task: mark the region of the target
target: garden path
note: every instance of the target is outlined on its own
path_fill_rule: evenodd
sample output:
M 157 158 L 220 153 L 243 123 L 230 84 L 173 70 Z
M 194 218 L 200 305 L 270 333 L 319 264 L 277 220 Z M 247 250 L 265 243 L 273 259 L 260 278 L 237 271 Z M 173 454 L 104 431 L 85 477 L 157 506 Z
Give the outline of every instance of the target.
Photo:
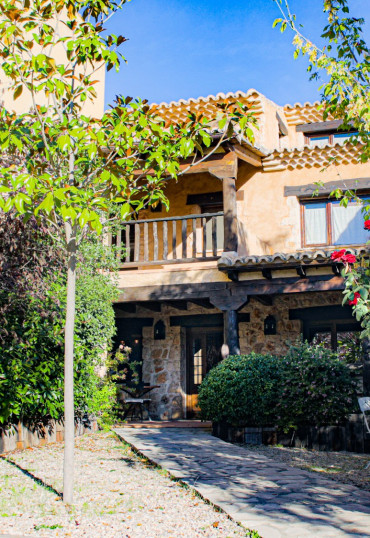
M 153 429 L 149 427 L 140 429 L 116 428 L 117 435 L 150 460 L 164 468 L 175 477 L 195 489 L 206 499 L 223 510 L 235 520 L 247 528 L 257 530 L 263 538 L 346 537 L 370 537 L 370 493 L 353 486 L 338 483 L 312 472 L 290 467 L 243 447 L 224 442 L 199 429 L 171 428 Z

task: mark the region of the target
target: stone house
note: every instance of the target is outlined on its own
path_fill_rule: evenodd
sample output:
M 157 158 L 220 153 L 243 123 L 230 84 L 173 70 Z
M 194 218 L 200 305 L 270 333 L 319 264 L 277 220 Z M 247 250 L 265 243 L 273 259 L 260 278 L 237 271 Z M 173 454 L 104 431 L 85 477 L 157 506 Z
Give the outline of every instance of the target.
M 177 182 L 169 181 L 165 191 L 170 203 L 169 212 L 160 206 L 140 212 L 137 219 L 128 223 L 114 241 L 125 248 L 120 274 L 121 297 L 116 305 L 118 337 L 132 347 L 134 359 L 143 359 L 142 380 L 160 387 L 151 393 L 153 412 L 163 418 L 190 418 L 197 413 L 197 390 L 204 375 L 227 353 L 270 352 L 282 355 L 290 343 L 302 338 L 310 340 L 323 334 L 335 349 L 344 332 L 360 330 L 348 306 L 341 307 L 343 284 L 338 265 L 329 258 L 333 251 L 343 247 L 355 254 L 361 253 L 368 238 L 364 230 L 360 206 L 352 203 L 346 210 L 328 196 L 333 188 L 345 185 L 364 195 L 370 191 L 370 164 L 361 164 L 358 157 L 361 146 L 350 142 L 350 134 L 340 129 L 340 121 L 324 121 L 316 103 L 279 106 L 255 90 L 159 104 L 158 111 L 170 119 L 185 118 L 188 112 L 202 110 L 207 115 L 214 114 L 216 103 L 236 99 L 252 106 L 258 120 L 255 145 L 238 140 L 224 146 L 210 159 L 192 169 Z M 319 181 L 323 183 L 318 196 L 313 196 Z M 323 170 L 324 165 L 333 158 L 332 164 Z

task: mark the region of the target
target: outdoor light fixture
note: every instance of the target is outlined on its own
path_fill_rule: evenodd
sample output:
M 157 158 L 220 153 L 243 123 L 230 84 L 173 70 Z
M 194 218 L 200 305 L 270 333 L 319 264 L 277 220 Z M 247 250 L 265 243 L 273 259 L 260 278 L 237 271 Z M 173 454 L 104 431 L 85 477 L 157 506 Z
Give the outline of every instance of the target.
M 163 321 L 161 320 L 160 320 L 155 324 L 154 329 L 154 340 L 163 340 L 166 338 L 165 325 Z
M 275 317 L 271 315 L 268 315 L 264 321 L 264 334 L 267 335 L 276 335 L 277 331 L 277 326 Z

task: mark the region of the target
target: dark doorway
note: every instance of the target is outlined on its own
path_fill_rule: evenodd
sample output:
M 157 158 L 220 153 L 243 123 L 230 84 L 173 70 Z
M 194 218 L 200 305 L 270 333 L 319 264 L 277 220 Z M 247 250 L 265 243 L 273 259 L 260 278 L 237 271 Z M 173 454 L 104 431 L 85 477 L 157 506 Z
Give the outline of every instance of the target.
M 186 403 L 187 417 L 191 418 L 195 416 L 199 413 L 199 409 L 197 405 L 199 387 L 202 381 L 208 372 L 222 360 L 221 352 L 221 348 L 223 344 L 223 329 L 218 327 L 212 328 L 191 328 L 187 329 L 187 375 L 186 384 L 187 390 Z
M 142 340 L 142 330 L 144 326 L 152 326 L 153 322 L 153 318 L 138 318 L 134 319 L 130 318 L 116 318 L 117 333 L 115 339 L 113 351 L 116 351 L 119 345 L 123 342 L 127 346 L 131 348 L 129 363 L 130 362 L 142 363 L 142 351 L 143 347 Z M 142 381 L 142 366 L 138 366 L 138 371 L 140 384 Z M 128 372 L 128 376 L 127 383 L 130 384 L 130 372 Z

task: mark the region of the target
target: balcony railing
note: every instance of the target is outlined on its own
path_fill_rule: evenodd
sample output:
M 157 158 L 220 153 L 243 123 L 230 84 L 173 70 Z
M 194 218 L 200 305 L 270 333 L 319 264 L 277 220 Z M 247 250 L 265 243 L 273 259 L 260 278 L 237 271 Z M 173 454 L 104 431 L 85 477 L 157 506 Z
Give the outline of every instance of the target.
M 112 243 L 118 247 L 122 267 L 136 267 L 140 265 L 146 265 L 209 261 L 217 259 L 223 249 L 224 237 L 224 213 L 220 212 L 174 217 L 128 221 L 120 231 L 112 239 Z

